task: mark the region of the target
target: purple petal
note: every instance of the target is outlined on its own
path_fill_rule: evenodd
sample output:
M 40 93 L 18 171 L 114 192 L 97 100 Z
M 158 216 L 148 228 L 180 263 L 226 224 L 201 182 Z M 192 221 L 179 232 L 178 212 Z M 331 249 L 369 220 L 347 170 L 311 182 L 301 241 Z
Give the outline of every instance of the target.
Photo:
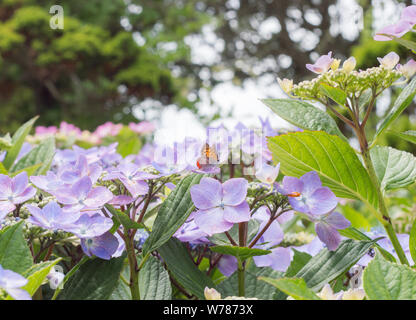
M 220 233 L 227 231 L 231 229 L 233 225 L 233 223 L 226 221 L 223 216 L 223 210 L 219 208 L 215 208 L 211 209 L 198 211 L 195 215 L 194 220 L 196 225 L 203 231 L 209 235 Z
M 405 21 L 409 23 L 413 26 L 415 23 L 416 25 L 416 5 L 412 5 L 403 9 L 401 16 L 401 21 Z
M 243 202 L 247 194 L 248 182 L 245 178 L 234 178 L 225 182 L 222 186 L 223 190 L 223 195 L 222 197 L 224 205 L 235 206 Z
M 303 175 L 300 179 L 303 183 L 303 188 L 302 195 L 303 193 L 306 197 L 307 196 L 311 195 L 314 191 L 322 186 L 322 184 L 318 174 L 314 171 L 312 171 Z
M 310 209 L 310 213 L 319 215 L 327 213 L 331 211 L 337 206 L 338 202 L 337 198 L 331 190 L 327 187 L 323 187 L 316 190 L 313 193 L 309 199 L 308 197 L 307 203 Z
M 237 269 L 238 263 L 236 257 L 228 255 L 224 255 L 220 260 L 218 264 L 218 268 L 219 270 L 223 275 L 228 277 L 232 275 Z
M 254 213 L 252 217 L 257 220 L 261 222 L 266 222 L 268 221 L 270 217 L 270 213 L 269 209 L 266 206 L 262 206 Z
M 388 41 L 392 40 L 393 37 L 401 37 L 413 28 L 413 24 L 407 21 L 399 21 L 398 23 L 391 25 L 388 26 L 378 31 L 374 37 L 374 40 L 379 41 Z
M 282 187 L 285 195 L 295 192 L 297 192 L 302 193 L 303 191 L 304 186 L 303 182 L 299 179 L 294 177 L 286 176 L 283 179 L 282 183 Z
M 320 222 L 316 224 L 315 229 L 318 236 L 321 241 L 325 243 L 330 251 L 334 251 L 338 246 L 341 241 L 341 237 L 337 230 L 334 228 L 323 222 Z
M 283 224 L 291 220 L 294 216 L 294 212 L 292 210 L 287 212 L 286 212 L 279 216 L 276 220 L 281 224 Z
M 149 189 L 148 184 L 144 181 L 138 180 L 140 181 L 134 181 L 120 176 L 120 180 L 134 198 L 137 198 L 138 196 L 147 194 L 147 193 Z
M 190 190 L 192 200 L 196 207 L 203 210 L 209 209 L 214 207 L 220 205 L 222 198 L 222 187 L 220 182 L 212 178 L 201 178 L 200 184 L 192 186 Z
M 272 264 L 269 266 L 273 269 L 278 271 L 285 272 L 289 266 L 291 262 L 291 253 L 289 248 L 277 247 L 279 248 L 272 249 L 272 255 L 271 253 L 272 259 Z
M 0 287 L 1 287 L 7 290 L 8 289 L 19 288 L 26 285 L 28 282 L 28 280 L 19 274 L 13 271 L 1 268 L 0 271 Z
M 254 256 L 253 259 L 257 267 L 268 267 L 272 265 L 272 263 L 273 263 L 271 254 L 266 254 L 268 255 Z
M 89 193 L 87 198 L 84 202 L 87 207 L 90 208 L 98 208 L 102 206 L 113 199 L 113 195 L 111 191 L 104 187 L 96 187 Z
M 14 288 L 16 289 L 7 289 L 6 291 L 13 299 L 18 300 L 32 300 L 32 299 L 29 293 L 26 291 L 22 289 Z
M 249 206 L 245 200 L 244 202 L 243 202 L 237 206 L 225 206 L 223 210 L 224 210 L 224 212 L 223 216 L 225 220 L 232 223 L 236 223 L 245 222 L 250 220 L 250 211 Z
M 13 211 L 16 207 L 14 204 L 9 201 L 0 201 L 0 221 L 9 213 Z
M 120 195 L 118 196 L 114 196 L 110 202 L 109 203 L 109 204 L 118 206 L 127 205 L 133 202 L 135 200 L 131 197 L 126 195 Z
M 77 199 L 83 200 L 86 198 L 92 187 L 92 183 L 90 178 L 88 177 L 83 177 L 74 184 L 71 189 L 72 192 Z
M 8 198 L 12 193 L 12 180 L 6 175 L 0 174 L 0 200 L 4 200 Z
M 109 232 L 107 232 L 102 235 L 98 237 L 87 239 L 81 239 L 81 245 L 84 252 L 89 256 L 94 255 L 102 259 L 106 260 L 110 260 L 112 256 L 117 250 L 119 246 L 118 239 L 114 235 Z
M 327 223 L 331 226 L 336 229 L 344 229 L 348 228 L 351 224 L 341 213 L 337 212 L 333 212 L 325 219 Z
M 25 190 L 28 185 L 28 177 L 26 172 L 24 171 L 17 175 L 12 179 L 12 186 L 11 184 L 13 194 L 17 194 L 16 195 L 21 193 Z
M 13 202 L 13 203 L 18 204 L 19 204 L 23 203 L 32 198 L 36 195 L 36 189 L 32 187 L 27 187 L 24 191 L 17 196 L 14 197 Z
M 294 210 L 300 212 L 305 213 L 309 213 L 309 208 L 306 204 L 305 202 L 298 200 L 298 198 L 296 197 L 289 197 L 289 199 L 288 199 L 290 204 Z
M 280 225 L 277 221 L 273 221 L 269 227 L 264 233 L 259 242 L 259 243 L 263 242 L 268 243 L 265 245 L 269 248 L 277 245 L 282 241 L 284 237 L 284 233 Z M 265 226 L 267 222 L 265 222 L 260 226 L 259 230 L 262 230 Z

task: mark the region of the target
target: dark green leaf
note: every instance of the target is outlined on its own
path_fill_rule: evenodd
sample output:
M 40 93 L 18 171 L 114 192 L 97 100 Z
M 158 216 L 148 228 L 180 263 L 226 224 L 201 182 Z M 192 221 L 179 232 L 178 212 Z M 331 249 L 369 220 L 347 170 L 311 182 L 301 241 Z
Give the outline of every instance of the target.
M 112 214 L 114 223 L 123 225 L 123 227 L 127 229 L 127 230 L 132 229 L 136 229 L 143 228 L 143 225 L 140 224 L 130 219 L 130 217 L 125 213 L 120 210 L 115 209 L 113 206 L 106 204 L 105 206 L 108 211 Z
M 263 268 L 256 267 L 254 263 L 250 263 L 245 272 L 245 296 L 251 298 L 256 298 L 264 300 L 273 300 L 277 291 L 275 287 L 265 282 L 258 279 L 258 277 L 265 276 L 263 277 L 280 278 L 285 274 L 282 272 L 276 271 L 268 267 L 261 267 Z M 238 296 L 238 280 L 237 271 L 229 277 L 223 281 L 217 286 L 217 290 L 221 293 L 223 299 L 228 296 Z
M 4 269 L 8 269 L 21 274 L 31 267 L 33 263 L 33 259 L 30 251 L 23 234 L 23 221 L 20 222 L 5 229 L 0 232 L 0 264 Z
M 268 283 L 274 286 L 278 289 L 291 296 L 297 300 L 321 300 L 312 290 L 308 288 L 304 280 L 300 278 L 286 278 L 276 279 L 265 277 L 261 277 L 258 279 Z
M 204 291 L 205 287 L 216 288 L 213 282 L 206 274 L 199 270 L 191 259 L 187 250 L 183 244 L 178 239 L 172 238 L 157 250 L 159 252 L 168 269 L 174 278 L 188 291 L 196 296 L 200 299 L 204 299 Z
M 12 142 L 13 146 L 9 149 L 5 158 L 3 162 L 4 167 L 8 170 L 10 169 L 17 157 L 24 142 L 26 137 L 29 133 L 38 117 L 35 117 L 30 120 L 21 126 L 15 133 L 12 138 Z
M 348 239 L 348 240 L 342 241 L 338 248 L 334 251 L 329 251 L 327 248 L 323 249 L 316 255 L 297 273 L 295 277 L 304 279 L 308 287 L 315 291 L 319 291 L 326 283 L 328 283 L 347 271 L 373 246 L 375 241 L 356 241 Z
M 172 290 L 168 272 L 164 269 L 162 264 L 156 257 L 150 256 L 148 260 L 145 263 L 142 270 L 140 270 L 139 277 L 140 299 L 143 300 L 170 300 L 172 297 Z
M 266 255 L 272 252 L 269 250 L 265 250 L 261 249 L 244 247 L 231 246 L 227 246 L 223 245 L 225 246 L 216 246 L 209 248 L 213 251 L 221 254 L 230 255 L 235 257 L 241 262 L 246 260 L 251 257 L 256 256 Z
M 416 131 L 412 130 L 409 130 L 401 133 L 397 132 L 389 131 L 387 132 L 394 135 L 411 143 L 416 144 Z
M 391 123 L 398 118 L 403 111 L 411 104 L 416 93 L 416 78 L 413 78 L 411 82 L 404 88 L 396 100 L 392 108 L 388 114 L 380 123 L 377 127 L 377 130 L 373 140 L 375 141 L 381 134 L 384 130 L 388 128 Z
M 58 297 L 59 300 L 108 300 L 117 285 L 123 265 L 124 256 L 110 260 L 94 259 L 90 260 L 81 265 L 71 278 L 69 279 Z
M 160 208 L 154 223 L 152 231 L 149 237 L 143 245 L 143 253 L 144 255 L 158 248 L 168 241 L 173 235 L 185 222 L 194 208 L 190 193 L 190 189 L 194 184 L 198 184 L 203 176 L 196 174 L 192 174 L 183 179 L 170 194 L 163 203 Z
M 309 261 L 312 257 L 312 256 L 307 253 L 298 251 L 296 249 L 292 249 L 294 253 L 292 261 L 285 274 L 285 277 L 292 277 L 298 273 Z
M 42 141 L 39 145 L 32 149 L 29 153 L 24 156 L 15 164 L 14 164 L 10 170 L 11 173 L 13 173 L 24 170 L 25 168 L 29 168 L 35 166 L 39 166 L 33 173 L 33 175 L 44 175 L 49 169 L 53 159 L 55 152 L 55 141 L 53 136 Z
M 354 240 L 363 241 L 371 241 L 372 239 L 357 229 L 353 227 L 348 227 L 348 228 L 340 230 L 339 229 L 339 233 L 343 236 Z M 396 260 L 394 256 L 393 256 L 387 251 L 381 247 L 376 243 L 374 243 L 374 247 L 376 247 L 388 261 L 396 262 Z
M 322 83 L 321 86 L 320 86 L 324 94 L 338 104 L 338 105 L 343 106 L 345 105 L 347 96 L 345 92 L 338 88 L 330 86 L 326 84 Z
M 411 233 L 410 231 L 409 245 L 410 253 L 412 258 L 415 263 L 416 261 L 416 220 L 415 220 L 412 226 Z

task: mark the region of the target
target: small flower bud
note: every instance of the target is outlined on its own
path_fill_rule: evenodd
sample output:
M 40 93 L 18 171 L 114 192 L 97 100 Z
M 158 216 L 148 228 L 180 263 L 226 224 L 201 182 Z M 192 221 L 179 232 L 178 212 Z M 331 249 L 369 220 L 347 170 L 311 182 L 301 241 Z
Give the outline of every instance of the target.
M 344 72 L 349 73 L 353 71 L 355 69 L 356 65 L 356 59 L 354 57 L 350 57 L 350 58 L 346 60 L 343 64 L 343 68 L 342 68 Z
M 204 293 L 206 300 L 221 300 L 221 295 L 216 289 L 212 288 L 205 287 Z
M 331 65 L 331 69 L 334 71 L 335 71 L 339 68 L 340 62 L 342 60 L 338 59 L 333 59 L 333 61 Z
M 279 85 L 286 94 L 289 94 L 291 91 L 293 87 L 293 80 L 286 79 L 286 78 L 282 80 L 279 77 L 278 80 Z
M 416 61 L 415 61 L 412 59 L 411 59 L 404 65 L 398 64 L 397 66 L 397 70 L 403 74 L 406 78 L 411 78 L 416 72 Z
M 396 66 L 400 59 L 398 55 L 394 52 L 391 52 L 382 58 L 377 58 L 380 63 L 380 65 L 386 68 L 391 70 Z

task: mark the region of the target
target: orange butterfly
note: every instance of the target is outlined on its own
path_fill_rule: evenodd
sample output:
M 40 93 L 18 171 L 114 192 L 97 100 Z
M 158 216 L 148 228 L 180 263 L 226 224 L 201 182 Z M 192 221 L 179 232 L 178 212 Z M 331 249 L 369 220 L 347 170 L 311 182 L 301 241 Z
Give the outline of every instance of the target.
M 219 159 L 215 146 L 211 146 L 207 143 L 206 142 L 201 151 L 201 157 L 199 157 L 196 164 L 199 169 L 202 169 L 204 165 L 218 164 L 219 160 Z

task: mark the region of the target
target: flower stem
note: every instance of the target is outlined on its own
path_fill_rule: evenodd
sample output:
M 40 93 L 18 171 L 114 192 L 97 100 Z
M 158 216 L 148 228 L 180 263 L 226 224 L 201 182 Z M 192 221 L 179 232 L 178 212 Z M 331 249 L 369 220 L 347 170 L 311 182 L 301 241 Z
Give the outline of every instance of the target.
M 129 285 L 131 293 L 132 299 L 133 300 L 140 300 L 139 286 L 138 281 L 138 269 L 134 246 L 133 243 L 133 238 L 129 236 L 128 232 L 126 230 L 125 236 L 125 240 L 126 250 L 128 255 L 128 259 L 130 271 L 130 280 Z
M 238 258 L 238 292 L 240 297 L 243 297 L 245 294 L 245 262 L 239 260 Z M 247 228 L 246 229 L 247 224 L 248 223 L 242 222 L 240 223 L 239 224 L 239 245 L 240 247 L 244 247 L 246 246 L 246 242 L 247 236 L 246 238 Z
M 240 297 L 244 297 L 245 295 L 245 276 L 244 263 L 239 260 L 238 261 L 238 294 Z
M 384 227 L 389 238 L 398 256 L 401 263 L 404 264 L 409 265 L 408 261 L 401 245 L 393 228 L 384 199 L 384 197 L 380 187 L 380 184 L 373 165 L 371 158 L 370 153 L 368 148 L 362 148 L 362 153 L 364 162 L 373 185 L 377 192 L 379 200 L 379 208 L 381 215 L 377 217 Z

